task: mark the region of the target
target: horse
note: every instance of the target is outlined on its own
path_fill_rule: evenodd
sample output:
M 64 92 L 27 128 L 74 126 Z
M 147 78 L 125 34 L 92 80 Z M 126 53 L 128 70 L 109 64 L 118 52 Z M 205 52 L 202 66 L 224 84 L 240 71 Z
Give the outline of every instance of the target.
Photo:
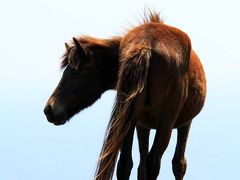
M 120 37 L 115 37 L 107 39 L 100 39 L 86 36 L 74 38 L 70 45 L 66 43 L 66 53 L 64 54 L 61 66 L 64 70 L 63 75 L 58 85 L 48 100 L 44 110 L 46 116 L 48 121 L 56 125 L 63 125 L 73 116 L 85 108 L 93 104 L 96 100 L 100 98 L 102 93 L 109 89 L 113 89 L 117 90 L 116 102 L 113 110 L 110 122 L 107 129 L 95 176 L 95 179 L 100 180 L 112 179 L 112 177 L 119 151 L 121 151 L 117 167 L 117 175 L 118 179 L 129 179 L 130 174 L 133 164 L 131 156 L 131 150 L 134 130 L 136 126 L 139 144 L 140 158 L 140 163 L 138 169 L 138 179 L 156 179 L 159 171 L 161 157 L 168 143 L 173 128 L 177 128 L 178 132 L 177 144 L 173 160 L 173 171 L 176 179 L 182 179 L 186 169 L 186 161 L 184 155 L 188 133 L 192 120 L 200 111 L 204 103 L 206 92 L 206 82 L 203 69 L 199 59 L 195 53 L 191 48 L 190 41 L 186 34 L 175 28 L 166 25 L 161 21 L 157 13 L 150 13 L 149 17 L 145 19 L 143 24 L 127 33 L 124 38 Z M 154 142 L 151 151 L 148 150 L 149 143 L 148 141 L 150 129 L 157 129 Z
M 162 156 L 168 145 L 173 128 L 177 128 L 177 143 L 174 156 L 172 160 L 172 168 L 176 180 L 182 180 L 186 171 L 186 165 L 185 150 L 190 127 L 193 119 L 201 110 L 204 104 L 206 93 L 206 80 L 203 68 L 197 55 L 192 49 L 190 39 L 186 33 L 174 27 L 164 24 L 158 13 L 150 12 L 149 16 L 146 17 L 143 23 L 126 33 L 120 42 L 119 53 L 119 68 L 118 79 L 115 90 L 117 90 L 116 101 L 113 110 L 106 132 L 95 175 L 95 179 L 100 180 L 108 180 L 112 178 L 119 151 L 121 152 L 117 167 L 117 175 L 118 179 L 125 180 L 129 179 L 132 166 L 133 166 L 132 155 L 132 147 L 134 131 L 136 126 L 139 142 L 140 160 L 140 164 L 138 168 L 138 180 L 153 180 L 157 179 L 160 169 Z M 149 151 L 149 133 L 150 129 L 156 129 L 154 140 L 151 148 Z

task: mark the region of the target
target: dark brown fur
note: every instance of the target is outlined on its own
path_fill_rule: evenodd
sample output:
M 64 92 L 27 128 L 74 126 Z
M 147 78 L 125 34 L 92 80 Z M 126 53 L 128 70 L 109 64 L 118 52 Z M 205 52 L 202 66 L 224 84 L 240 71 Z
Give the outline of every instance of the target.
M 131 152 L 134 127 L 138 128 L 141 159 L 138 174 L 138 179 L 149 180 L 156 179 L 159 173 L 161 158 L 168 144 L 171 134 L 173 128 L 178 128 L 178 140 L 173 162 L 173 171 L 176 179 L 182 179 L 185 173 L 186 167 L 186 163 L 184 155 L 189 128 L 193 118 L 199 113 L 203 106 L 206 93 L 206 83 L 205 76 L 200 61 L 192 49 L 190 40 L 186 34 L 178 29 L 164 24 L 159 19 L 157 14 L 152 13 L 148 19 L 141 25 L 128 32 L 122 39 L 120 47 L 120 68 L 118 78 L 116 103 L 107 130 L 103 147 L 100 156 L 95 179 L 100 180 L 111 180 L 119 151 L 121 150 L 117 173 L 118 179 L 129 179 L 130 173 L 132 166 Z M 147 146 L 148 143 L 149 129 L 157 129 L 152 148 L 149 153 L 143 146 Z M 145 141 L 147 145 L 140 143 L 141 141 Z M 141 133 L 148 134 L 145 138 Z

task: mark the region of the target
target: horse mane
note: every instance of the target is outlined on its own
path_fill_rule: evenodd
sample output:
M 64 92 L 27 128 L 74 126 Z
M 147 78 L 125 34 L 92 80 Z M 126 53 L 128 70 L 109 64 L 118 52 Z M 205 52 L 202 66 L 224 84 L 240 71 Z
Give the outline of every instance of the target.
M 113 45 L 115 41 L 120 41 L 122 37 L 118 36 L 113 36 L 112 38 L 108 39 L 102 39 L 93 37 L 91 36 L 83 35 L 79 37 L 77 37 L 77 40 L 87 48 L 92 49 L 90 48 L 103 47 L 109 47 Z M 144 11 L 142 20 L 142 24 L 151 23 L 161 23 L 163 24 L 164 22 L 160 15 L 160 12 L 150 10 L 149 8 L 147 11 Z M 68 64 L 68 58 L 70 58 L 74 55 L 76 50 L 76 46 L 73 41 L 70 41 L 70 45 L 69 50 L 65 52 L 61 59 L 62 59 L 61 64 L 61 69 L 64 69 Z
M 90 36 L 85 36 L 87 35 L 83 36 L 79 38 L 79 42 L 86 45 L 89 48 L 98 46 L 101 47 L 108 47 L 112 46 L 116 39 L 117 40 L 121 39 L 121 37 L 117 36 L 113 36 L 112 38 L 106 39 L 97 38 Z
M 90 49 L 91 50 L 95 48 L 108 48 L 113 46 L 117 43 L 115 42 L 120 42 L 121 38 L 120 36 L 113 36 L 112 38 L 106 39 L 102 39 L 89 36 L 84 35 L 76 38 L 86 49 Z M 69 48 L 64 54 L 61 59 L 62 59 L 61 64 L 61 69 L 64 69 L 68 64 L 68 59 L 73 57 L 76 52 L 76 45 L 72 39 L 69 44 Z
M 146 13 L 146 11 L 144 11 L 143 20 L 144 25 L 146 23 L 162 23 L 163 25 L 164 21 L 163 19 L 160 15 L 160 12 L 156 11 L 153 11 L 149 9 Z

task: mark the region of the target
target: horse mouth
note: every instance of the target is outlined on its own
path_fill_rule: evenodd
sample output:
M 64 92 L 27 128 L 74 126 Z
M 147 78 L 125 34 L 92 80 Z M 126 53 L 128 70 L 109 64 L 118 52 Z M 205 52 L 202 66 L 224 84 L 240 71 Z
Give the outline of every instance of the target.
M 48 116 L 46 116 L 48 121 L 49 122 L 57 126 L 64 125 L 67 121 L 67 119 L 65 118 L 56 118 Z
M 68 119 L 67 120 L 67 115 L 65 111 L 63 109 L 59 109 L 53 108 L 49 105 L 47 105 L 44 110 L 44 112 L 48 121 L 51 123 L 52 123 L 57 126 L 62 125 L 66 123 Z
M 56 121 L 52 123 L 56 126 L 64 125 L 67 121 L 68 120 L 66 120 L 62 121 Z

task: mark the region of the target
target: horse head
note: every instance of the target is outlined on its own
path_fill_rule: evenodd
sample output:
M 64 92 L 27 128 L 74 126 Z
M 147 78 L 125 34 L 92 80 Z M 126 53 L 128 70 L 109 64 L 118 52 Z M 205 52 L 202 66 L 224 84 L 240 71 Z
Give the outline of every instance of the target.
M 50 97 L 44 109 L 44 112 L 49 122 L 50 122 L 56 125 L 60 125 L 64 124 L 74 115 L 79 112 L 83 109 L 91 105 L 99 98 L 100 98 L 102 93 L 109 89 L 113 89 L 117 80 L 118 64 L 118 50 L 120 42 L 120 38 L 104 39 L 99 39 L 88 37 L 83 37 L 81 38 L 73 38 L 71 45 L 65 43 L 66 48 L 66 52 L 63 57 L 62 65 L 61 66 L 64 70 L 62 77 L 58 85 Z

